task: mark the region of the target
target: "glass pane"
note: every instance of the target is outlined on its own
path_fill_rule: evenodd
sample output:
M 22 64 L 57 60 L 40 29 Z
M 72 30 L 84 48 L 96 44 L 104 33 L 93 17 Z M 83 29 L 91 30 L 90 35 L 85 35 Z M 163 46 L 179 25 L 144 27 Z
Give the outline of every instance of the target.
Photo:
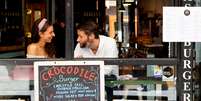
M 113 90 L 113 101 L 120 100 L 165 100 L 176 101 L 177 97 L 176 90 L 176 71 L 175 66 L 151 65 L 120 65 L 115 68 L 119 67 L 119 75 L 106 75 L 105 78 L 106 80 L 104 85 L 112 89 L 109 90 Z M 108 93 L 107 90 L 109 89 L 106 89 L 106 96 L 107 94 L 109 99 L 112 93 Z
M 23 49 L 24 49 L 23 45 L 24 41 L 23 39 L 24 35 L 23 30 L 24 29 L 23 25 L 22 21 L 23 22 L 22 4 L 22 0 L 1 0 L 0 9 L 0 58 L 3 57 L 10 57 L 10 55 L 6 54 L 4 54 L 8 52 L 8 51 L 15 57 L 17 57 L 23 55 Z
M 136 53 L 127 55 L 126 57 L 131 57 L 129 56 L 136 57 L 144 57 L 142 58 L 148 57 L 163 58 L 167 58 L 169 53 L 168 49 L 169 47 L 169 43 L 166 43 L 162 42 L 162 7 L 164 6 L 173 5 L 173 2 L 169 1 L 157 0 L 148 0 L 150 1 L 144 0 L 132 0 L 135 2 L 131 4 L 133 5 L 125 5 L 125 12 L 123 12 L 123 24 L 122 28 L 124 37 L 123 45 L 126 44 L 130 44 L 131 50 L 130 48 L 131 54 L 133 51 L 138 53 Z M 123 52 L 125 52 L 126 48 L 126 46 L 122 48 Z M 125 54 L 122 55 L 125 57 Z
M 41 18 L 47 18 L 48 21 L 51 22 L 51 25 L 54 25 L 55 31 L 55 37 L 50 40 L 53 45 L 55 51 L 58 51 L 57 54 L 55 52 L 55 58 L 65 57 L 65 15 L 65 9 L 64 11 L 65 5 L 65 0 L 60 0 L 56 2 L 52 2 L 57 0 L 54 0 L 48 1 L 50 0 L 1 0 L 0 3 L 0 58 L 26 58 L 27 48 L 28 45 L 32 43 L 37 43 L 33 41 L 34 33 L 36 30 L 32 31 L 33 26 L 35 21 Z M 45 50 L 48 54 L 47 50 L 51 49 L 50 48 Z M 57 40 L 55 38 L 58 37 Z
M 17 100 L 24 101 L 32 101 L 34 97 L 33 84 L 33 78 L 34 80 L 33 73 L 33 66 L 31 65 L 19 65 L 9 64 L 7 65 L 0 65 L 0 87 L 0 100 L 4 100 L 8 101 L 12 100 L 12 101 L 14 100 L 19 101 Z

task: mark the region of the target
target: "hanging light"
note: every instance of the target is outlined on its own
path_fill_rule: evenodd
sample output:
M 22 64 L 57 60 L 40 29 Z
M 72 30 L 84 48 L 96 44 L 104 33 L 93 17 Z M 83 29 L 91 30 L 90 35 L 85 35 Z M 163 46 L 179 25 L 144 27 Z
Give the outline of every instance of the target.
M 138 5 L 138 0 L 135 0 L 135 5 Z
M 125 12 L 125 8 L 122 2 L 122 0 L 119 8 L 118 11 L 121 12 Z
M 122 5 L 126 6 L 130 6 L 132 4 L 130 3 L 125 3 Z
M 124 0 L 123 5 L 126 6 L 130 6 L 133 1 L 134 3 L 134 0 Z
M 31 9 L 26 9 L 26 14 L 29 15 L 33 12 L 32 11 Z

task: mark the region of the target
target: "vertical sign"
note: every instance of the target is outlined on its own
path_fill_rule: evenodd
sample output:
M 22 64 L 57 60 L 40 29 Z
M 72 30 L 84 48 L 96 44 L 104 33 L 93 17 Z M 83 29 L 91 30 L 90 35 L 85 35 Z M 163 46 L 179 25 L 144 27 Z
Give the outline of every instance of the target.
M 93 61 L 51 61 L 43 62 L 45 61 L 41 62 L 35 62 L 34 65 L 34 70 L 35 76 L 34 74 L 35 80 L 35 96 L 36 100 L 34 101 L 104 101 L 104 77 L 102 69 L 101 69 L 103 65 L 103 62 L 97 61 L 91 62 Z
M 194 64 L 193 59 L 194 55 L 193 57 L 193 43 L 188 42 L 184 42 L 186 43 L 182 44 L 182 48 L 180 48 L 184 51 L 181 52 L 181 65 L 179 66 L 182 66 L 177 68 L 179 68 L 178 71 L 180 71 L 179 76 L 178 74 L 178 78 L 180 78 L 180 81 L 179 81 L 181 85 L 176 86 L 182 86 L 178 88 L 181 88 L 177 90 L 180 90 L 181 94 L 182 95 L 178 95 L 180 96 L 180 101 L 193 101 L 193 75 L 192 77 L 193 73 L 194 72 L 192 72 Z

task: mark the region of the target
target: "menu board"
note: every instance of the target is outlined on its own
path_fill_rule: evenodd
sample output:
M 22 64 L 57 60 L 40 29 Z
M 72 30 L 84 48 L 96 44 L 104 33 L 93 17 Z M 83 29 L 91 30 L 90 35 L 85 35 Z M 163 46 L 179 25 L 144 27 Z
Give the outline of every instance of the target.
M 40 62 L 35 62 L 34 65 L 34 75 L 35 83 L 34 87 L 35 91 L 35 101 L 104 101 L 104 74 L 102 69 L 104 69 L 102 67 L 104 63 L 101 61 L 42 61 Z

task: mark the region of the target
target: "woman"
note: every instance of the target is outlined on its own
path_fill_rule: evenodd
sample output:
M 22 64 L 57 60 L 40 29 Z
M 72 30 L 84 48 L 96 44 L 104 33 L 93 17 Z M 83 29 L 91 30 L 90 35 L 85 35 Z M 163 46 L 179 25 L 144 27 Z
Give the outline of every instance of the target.
M 48 19 L 42 18 L 40 19 L 39 19 L 35 21 L 33 26 L 32 29 L 32 42 L 29 46 L 28 44 L 27 51 L 27 58 L 53 58 L 55 54 L 55 50 L 53 44 L 52 45 L 52 40 L 55 35 L 54 33 L 52 24 L 51 24 L 46 20 Z

